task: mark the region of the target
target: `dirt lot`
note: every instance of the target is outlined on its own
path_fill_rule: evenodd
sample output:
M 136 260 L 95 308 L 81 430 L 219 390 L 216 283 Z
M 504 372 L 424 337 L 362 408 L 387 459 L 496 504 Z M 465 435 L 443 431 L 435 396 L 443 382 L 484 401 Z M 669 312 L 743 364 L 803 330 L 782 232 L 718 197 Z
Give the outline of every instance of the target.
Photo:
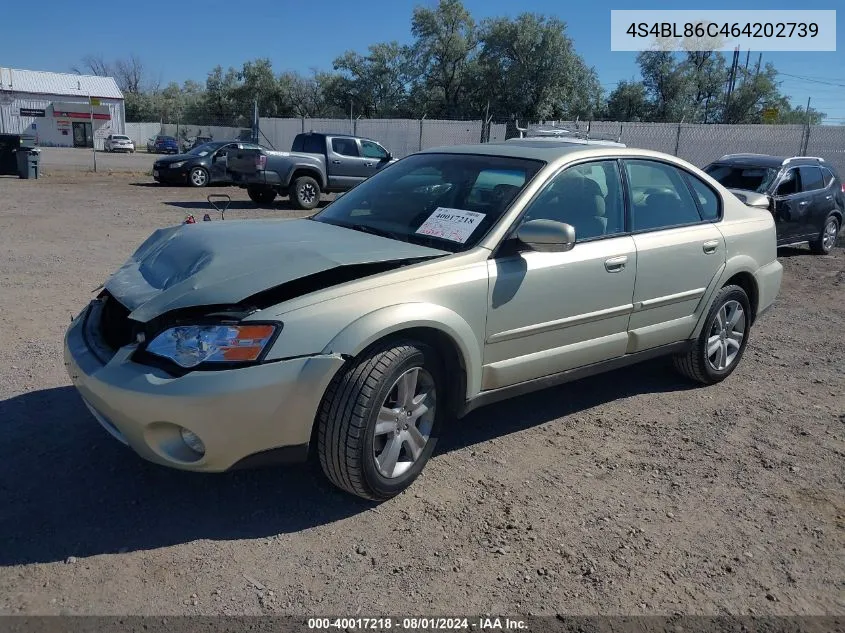
M 549 613 L 844 614 L 845 600 L 845 251 L 818 258 L 799 248 L 781 251 L 786 277 L 777 307 L 757 324 L 741 367 L 721 386 L 692 389 L 661 360 L 479 410 L 450 431 L 419 481 L 405 494 L 377 507 L 340 494 L 305 469 L 279 469 L 215 475 L 184 474 L 145 463 L 112 439 L 93 420 L 70 385 L 61 361 L 61 339 L 71 315 L 79 311 L 97 287 L 153 229 L 181 221 L 187 212 L 203 212 L 205 191 L 150 186 L 148 176 L 53 173 L 37 181 L 0 180 L 0 613 L 133 614 L 390 614 Z M 228 217 L 289 216 L 286 209 L 256 211 L 238 189 L 229 189 L 238 207 Z

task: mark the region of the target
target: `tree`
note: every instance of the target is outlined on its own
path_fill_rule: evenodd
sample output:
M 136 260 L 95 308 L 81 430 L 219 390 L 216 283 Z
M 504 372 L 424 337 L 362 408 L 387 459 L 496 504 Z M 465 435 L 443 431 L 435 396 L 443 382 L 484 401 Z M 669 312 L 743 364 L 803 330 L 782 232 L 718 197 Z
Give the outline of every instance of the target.
M 680 64 L 674 52 L 666 50 L 648 50 L 638 54 L 637 59 L 643 79 L 643 84 L 651 102 L 652 121 L 662 122 L 682 120 L 685 114 L 692 114 L 690 97 L 692 83 L 692 79 L 687 67 Z
M 87 74 L 106 77 L 114 75 L 111 66 L 101 54 L 93 55 L 89 54 L 82 58 L 80 65 L 75 65 L 71 67 L 72 72 L 82 75 Z
M 524 13 L 515 19 L 499 18 L 487 20 L 483 23 L 481 36 L 482 48 L 479 59 L 480 68 L 480 101 L 489 101 L 493 113 L 502 116 L 515 116 L 527 119 L 538 119 L 588 117 L 596 113 L 601 105 L 602 92 L 596 74 L 574 50 L 572 40 L 565 34 L 566 24 L 559 19 L 536 14 Z
M 353 51 L 348 51 L 334 61 L 333 67 L 341 75 L 330 83 L 329 98 L 335 106 L 345 110 L 352 102 L 358 111 L 370 116 L 396 115 L 404 112 L 410 79 L 409 49 L 394 42 L 370 45 L 368 55 L 362 55 Z
M 606 115 L 608 119 L 616 121 L 643 121 L 648 119 L 649 109 L 644 83 L 637 81 L 620 81 L 608 98 Z
M 423 97 L 418 105 L 429 115 L 455 117 L 467 114 L 466 99 L 476 72 L 475 56 L 479 41 L 475 21 L 460 0 L 440 0 L 436 8 L 418 7 L 414 9 L 411 27 L 412 34 L 416 39 L 411 49 L 415 67 L 416 82 L 424 89 L 416 91 L 417 98 Z
M 113 68 L 113 75 L 122 92 L 135 95 L 139 95 L 144 91 L 150 89 L 145 72 L 145 68 L 139 57 L 133 53 L 126 59 L 120 59 L 115 62 Z

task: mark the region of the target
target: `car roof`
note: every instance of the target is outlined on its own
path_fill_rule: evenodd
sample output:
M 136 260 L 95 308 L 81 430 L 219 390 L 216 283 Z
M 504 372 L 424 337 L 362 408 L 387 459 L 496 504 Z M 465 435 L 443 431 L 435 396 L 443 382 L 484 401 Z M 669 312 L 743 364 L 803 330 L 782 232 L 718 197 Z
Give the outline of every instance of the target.
M 437 147 L 424 150 L 420 153 L 457 153 L 522 158 L 545 161 L 550 163 L 566 157 L 571 159 L 610 156 L 619 156 L 635 158 L 649 158 L 666 159 L 683 162 L 675 157 L 659 152 L 644 149 L 611 145 L 586 144 L 546 138 L 541 139 L 524 138 L 498 142 Z

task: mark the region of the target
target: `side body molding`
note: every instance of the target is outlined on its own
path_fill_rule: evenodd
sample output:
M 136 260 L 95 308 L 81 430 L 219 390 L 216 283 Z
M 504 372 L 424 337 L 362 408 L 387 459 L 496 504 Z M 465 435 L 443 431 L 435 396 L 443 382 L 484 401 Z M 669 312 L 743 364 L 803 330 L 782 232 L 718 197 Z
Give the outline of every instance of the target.
M 384 307 L 360 317 L 347 326 L 326 345 L 323 354 L 344 354 L 354 356 L 379 339 L 402 330 L 422 327 L 438 330 L 450 337 L 459 351 L 466 372 L 467 386 L 466 399 L 472 398 L 481 391 L 482 345 L 467 322 L 455 312 L 442 306 L 430 303 L 417 302 Z

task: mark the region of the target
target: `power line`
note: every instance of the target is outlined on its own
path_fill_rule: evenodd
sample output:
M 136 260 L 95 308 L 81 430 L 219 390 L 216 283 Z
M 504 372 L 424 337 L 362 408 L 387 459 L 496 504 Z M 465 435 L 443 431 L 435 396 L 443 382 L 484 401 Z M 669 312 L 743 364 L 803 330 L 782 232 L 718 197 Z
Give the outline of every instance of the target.
M 809 82 L 838 87 L 845 88 L 845 84 L 842 84 L 805 77 L 781 72 L 779 72 L 776 74 L 797 79 Z

